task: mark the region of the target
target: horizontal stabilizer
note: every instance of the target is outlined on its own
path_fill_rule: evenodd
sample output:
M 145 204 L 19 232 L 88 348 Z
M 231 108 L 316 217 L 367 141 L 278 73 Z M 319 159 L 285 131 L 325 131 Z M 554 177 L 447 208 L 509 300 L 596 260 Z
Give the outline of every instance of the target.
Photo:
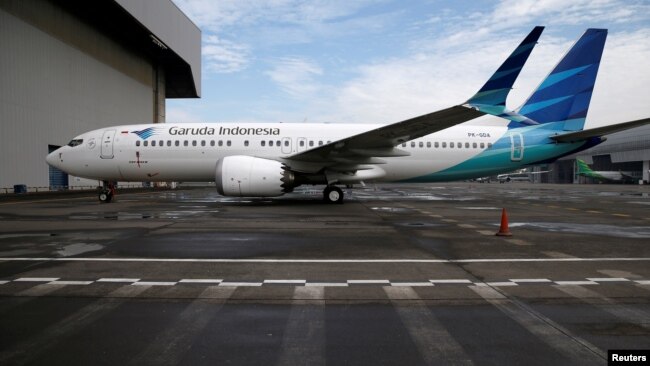
M 586 130 L 551 136 L 550 138 L 558 142 L 573 142 L 586 140 L 593 137 L 600 137 L 604 135 L 610 134 L 645 125 L 650 123 L 650 118 L 646 118 L 638 120 L 595 128 Z

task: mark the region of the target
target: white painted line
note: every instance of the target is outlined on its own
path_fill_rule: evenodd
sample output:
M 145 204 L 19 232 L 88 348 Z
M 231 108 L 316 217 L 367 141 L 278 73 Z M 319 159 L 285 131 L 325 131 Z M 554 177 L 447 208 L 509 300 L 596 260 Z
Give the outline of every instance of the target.
M 560 285 L 598 285 L 598 283 L 593 281 L 555 281 L 555 284 Z
M 471 280 L 465 279 L 440 279 L 434 280 L 432 279 L 428 281 L 434 284 L 471 284 L 472 282 Z
M 221 279 L 182 279 L 178 282 L 181 283 L 199 283 L 218 284 L 224 281 Z
M 430 286 L 428 287 L 434 286 L 434 284 L 430 282 L 391 282 L 391 286 L 402 286 L 415 287 L 419 287 Z
M 130 283 L 137 282 L 141 279 L 133 278 L 102 278 L 100 279 L 99 279 L 95 282 L 100 282 L 119 283 Z
M 499 258 L 483 259 L 479 258 L 473 259 L 452 259 L 448 260 L 444 259 L 209 259 L 187 258 L 94 258 L 68 257 L 63 258 L 55 257 L 24 257 L 20 258 L 14 257 L 0 257 L 0 261 L 41 261 L 64 262 L 99 262 L 170 263 L 515 263 L 538 262 L 601 262 L 622 261 L 626 262 L 631 261 L 650 261 L 650 257 L 641 257 L 637 258 L 625 257 L 597 258 L 580 258 L 576 257 L 560 258 Z
M 518 283 L 548 283 L 552 282 L 551 280 L 547 279 L 509 279 L 509 281 L 510 281 Z
M 637 281 L 633 281 L 635 282 L 642 285 L 650 285 L 650 280 L 635 280 Z
M 346 283 L 323 283 L 313 282 L 309 282 L 305 284 L 307 285 L 305 286 L 310 287 L 348 287 L 348 284 Z
M 473 287 L 488 287 L 490 286 L 486 283 L 482 282 L 476 282 L 472 284 L 475 286 Z
M 284 280 L 264 280 L 263 284 L 304 284 L 308 281 L 304 280 L 294 280 L 286 279 Z
M 617 278 L 610 277 L 606 278 L 587 278 L 587 280 L 597 282 L 628 282 L 631 280 L 624 278 Z
M 498 287 L 511 286 L 518 286 L 518 284 L 514 282 L 506 281 L 508 282 L 488 282 L 486 283 L 490 286 Z
M 49 282 L 49 284 L 72 285 L 88 285 L 94 283 L 94 281 L 51 281 L 53 282 Z
M 135 282 L 131 285 L 142 286 L 172 286 L 176 285 L 177 282 L 168 282 L 148 281 L 138 281 L 140 282 Z
M 385 284 L 389 285 L 391 281 L 387 280 L 348 280 L 347 283 L 350 284 Z
M 19 278 L 14 280 L 14 282 L 49 282 L 56 281 L 60 278 L 50 278 L 30 277 L 26 277 L 24 278 Z
M 2 285 L 11 282 L 9 281 L 0 281 L 0 285 Z
M 221 287 L 255 287 L 262 286 L 262 282 L 222 282 L 218 285 Z

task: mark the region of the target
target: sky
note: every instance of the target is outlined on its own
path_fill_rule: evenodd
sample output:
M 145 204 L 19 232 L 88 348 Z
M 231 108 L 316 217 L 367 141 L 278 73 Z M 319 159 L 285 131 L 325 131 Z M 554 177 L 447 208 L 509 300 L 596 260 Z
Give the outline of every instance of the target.
M 587 28 L 607 28 L 609 32 L 586 124 L 588 128 L 650 117 L 650 0 L 460 0 L 454 1 L 432 0 L 308 0 L 171 0 L 202 30 L 202 82 L 201 99 L 167 99 L 166 122 L 277 122 L 392 123 L 462 103 L 477 91 L 535 25 L 542 25 L 546 28 L 509 96 L 507 106 L 514 109 L 523 102 Z

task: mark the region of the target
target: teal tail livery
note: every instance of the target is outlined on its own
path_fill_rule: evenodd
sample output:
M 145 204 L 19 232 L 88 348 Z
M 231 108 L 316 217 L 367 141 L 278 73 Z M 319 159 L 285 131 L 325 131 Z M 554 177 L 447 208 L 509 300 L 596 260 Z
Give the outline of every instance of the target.
M 584 128 L 607 35 L 606 29 L 587 29 L 520 108 L 507 109 L 507 97 L 533 50 L 544 28 L 535 27 L 473 96 L 463 103 L 391 124 L 245 123 L 181 123 L 118 125 L 82 133 L 46 157 L 48 164 L 74 176 L 102 180 L 104 187 L 99 196 L 101 202 L 110 202 L 116 181 L 195 181 L 214 182 L 220 195 L 242 197 L 270 197 L 283 195 L 302 185 L 323 185 L 323 198 L 329 202 L 343 202 L 343 192 L 339 186 L 379 182 L 435 182 L 461 180 L 497 175 L 552 161 L 594 146 L 605 140 L 605 135 L 650 123 L 650 118 L 588 129 Z

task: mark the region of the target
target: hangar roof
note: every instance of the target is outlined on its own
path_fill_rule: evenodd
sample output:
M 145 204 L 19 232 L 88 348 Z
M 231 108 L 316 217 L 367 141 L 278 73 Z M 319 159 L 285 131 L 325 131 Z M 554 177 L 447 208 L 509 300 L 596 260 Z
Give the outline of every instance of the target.
M 59 6 L 66 8 L 84 21 L 138 53 L 144 54 L 160 64 L 165 69 L 166 89 L 166 98 L 185 98 L 200 97 L 201 91 L 201 30 L 170 0 L 151 1 L 147 0 L 102 0 L 96 1 L 74 0 L 55 0 Z

